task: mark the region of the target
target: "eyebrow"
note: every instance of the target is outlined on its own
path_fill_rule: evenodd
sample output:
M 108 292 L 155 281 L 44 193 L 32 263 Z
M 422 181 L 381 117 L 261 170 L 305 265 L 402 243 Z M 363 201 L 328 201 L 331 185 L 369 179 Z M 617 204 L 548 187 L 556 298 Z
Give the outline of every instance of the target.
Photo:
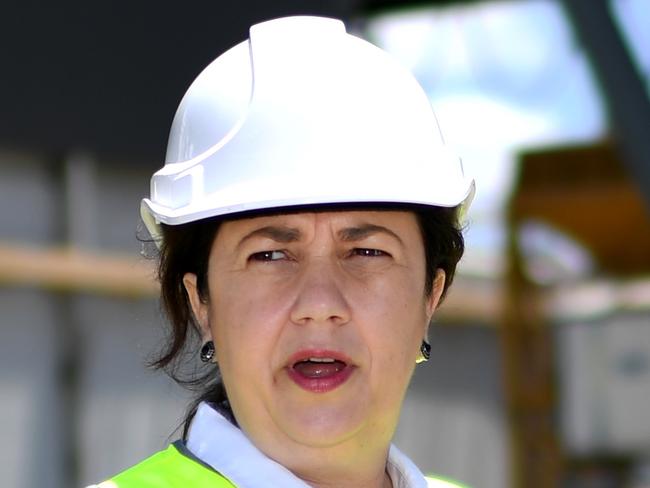
M 340 239 L 346 242 L 352 242 L 361 240 L 373 234 L 379 233 L 383 233 L 393 237 L 401 244 L 403 244 L 402 239 L 394 232 L 386 227 L 372 224 L 366 224 L 359 226 L 346 228 L 339 231 L 338 235 Z
M 254 230 L 244 236 L 236 246 L 239 247 L 248 240 L 254 237 L 266 237 L 280 243 L 289 243 L 298 241 L 302 235 L 299 229 L 281 226 L 266 226 Z M 345 242 L 353 242 L 362 240 L 374 234 L 383 233 L 395 238 L 401 244 L 403 244 L 402 239 L 394 232 L 386 227 L 373 224 L 363 224 L 363 225 L 341 229 L 337 234 L 340 239 Z
M 252 231 L 243 237 L 236 246 L 239 247 L 248 240 L 254 237 L 266 237 L 280 243 L 288 243 L 298 241 L 301 235 L 300 231 L 295 228 L 280 226 L 265 226 Z

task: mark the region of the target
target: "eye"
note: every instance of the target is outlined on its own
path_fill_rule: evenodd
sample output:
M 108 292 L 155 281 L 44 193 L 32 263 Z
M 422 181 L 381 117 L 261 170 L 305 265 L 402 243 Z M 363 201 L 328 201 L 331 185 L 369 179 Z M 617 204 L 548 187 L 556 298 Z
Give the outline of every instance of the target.
M 273 250 L 271 251 L 264 251 L 255 253 L 248 257 L 250 261 L 256 261 L 269 262 L 276 261 L 284 259 L 287 259 L 287 255 L 284 251 L 278 250 Z
M 391 256 L 387 252 L 380 250 L 376 249 L 362 248 L 356 248 L 352 250 L 352 254 L 356 256 L 367 257 L 378 257 Z

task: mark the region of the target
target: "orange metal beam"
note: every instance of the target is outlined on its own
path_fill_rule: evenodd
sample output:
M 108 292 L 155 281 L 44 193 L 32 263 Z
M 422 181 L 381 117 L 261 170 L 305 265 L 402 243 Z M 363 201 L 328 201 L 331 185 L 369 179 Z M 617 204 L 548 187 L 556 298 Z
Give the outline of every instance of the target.
M 0 243 L 0 284 L 39 287 L 59 291 L 87 292 L 132 297 L 154 297 L 158 291 L 158 286 L 155 280 L 155 268 L 153 262 L 144 259 L 126 255 L 112 255 L 67 248 L 50 248 L 46 249 L 14 244 Z

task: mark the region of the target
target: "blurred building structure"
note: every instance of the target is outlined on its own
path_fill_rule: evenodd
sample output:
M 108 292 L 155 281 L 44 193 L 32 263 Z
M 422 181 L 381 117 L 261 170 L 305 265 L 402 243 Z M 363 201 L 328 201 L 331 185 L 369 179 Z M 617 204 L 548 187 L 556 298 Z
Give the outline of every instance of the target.
M 508 269 L 506 275 L 507 300 L 501 330 L 514 461 L 514 474 L 518 486 L 582 486 L 590 481 L 594 469 L 601 469 L 605 486 L 623 486 L 634 458 L 645 454 L 650 436 L 646 404 L 650 394 L 650 278 L 650 217 L 640 193 L 626 173 L 612 145 L 547 150 L 522 155 L 517 182 L 508 211 Z M 577 251 L 588 255 L 578 260 L 570 254 Z M 554 233 L 562 232 L 564 243 Z M 544 248 L 555 241 L 555 249 Z
M 162 342 L 164 322 L 156 298 L 153 262 L 140 255 L 138 208 L 152 172 L 162 164 L 167 129 L 185 86 L 210 59 L 246 36 L 246 25 L 276 16 L 301 13 L 341 16 L 360 34 L 395 54 L 417 75 L 432 100 L 448 143 L 461 153 L 467 172 L 476 177 L 479 190 L 468 231 L 468 250 L 452 293 L 438 315 L 431 362 L 416 372 L 395 441 L 424 469 L 459 479 L 474 488 L 597 487 L 641 488 L 650 484 L 650 300 L 647 237 L 650 226 L 642 182 L 629 177 L 628 152 L 619 150 L 621 133 L 613 129 L 611 94 L 598 84 L 571 22 L 578 17 L 553 0 L 390 2 L 341 0 L 329 2 L 245 2 L 228 13 L 224 6 L 117 3 L 111 8 L 71 1 L 64 5 L 15 5 L 15 20 L 2 33 L 4 44 L 17 46 L 0 60 L 6 72 L 0 89 L 0 313 L 0 423 L 7 442 L 1 449 L 4 487 L 19 488 L 84 486 L 144 458 L 173 438 L 190 395 L 144 365 Z M 630 58 L 650 94 L 650 7 L 645 0 L 596 0 L 607 7 L 629 49 Z M 600 206 L 580 192 L 599 181 L 610 188 Z M 612 261 L 627 263 L 625 270 L 612 268 L 597 250 L 604 244 Z M 601 237 L 583 239 L 578 229 L 591 224 Z M 25 24 L 43 35 L 25 36 Z M 600 164 L 594 151 L 615 165 Z

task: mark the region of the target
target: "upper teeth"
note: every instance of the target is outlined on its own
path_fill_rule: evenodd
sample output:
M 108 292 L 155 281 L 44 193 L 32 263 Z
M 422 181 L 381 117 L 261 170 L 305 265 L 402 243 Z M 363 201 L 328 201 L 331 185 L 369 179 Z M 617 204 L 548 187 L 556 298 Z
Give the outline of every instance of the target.
M 308 359 L 310 360 L 308 361 L 313 362 L 330 363 L 335 362 L 335 359 L 331 358 L 320 358 L 312 357 Z

